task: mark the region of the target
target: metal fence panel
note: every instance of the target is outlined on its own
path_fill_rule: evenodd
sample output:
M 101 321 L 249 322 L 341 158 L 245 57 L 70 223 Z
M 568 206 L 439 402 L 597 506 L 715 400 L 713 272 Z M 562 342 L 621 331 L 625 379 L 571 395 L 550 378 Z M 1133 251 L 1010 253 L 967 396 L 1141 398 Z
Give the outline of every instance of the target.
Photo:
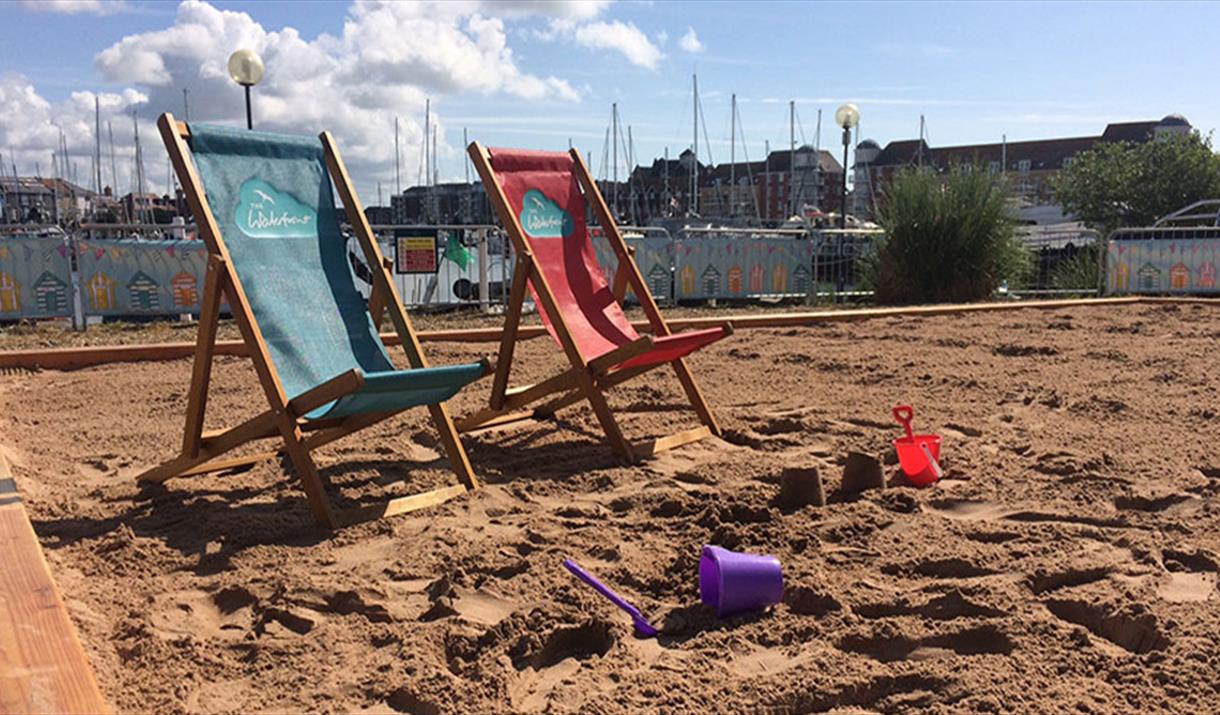
M 85 315 L 99 316 L 150 316 L 198 313 L 207 259 L 206 247 L 201 241 L 127 240 L 76 240 L 78 268 Z
M 1217 260 L 1220 253 L 1220 238 L 1203 239 L 1113 240 L 1107 241 L 1106 269 L 1106 285 L 1108 294 L 1163 294 L 1167 293 L 1212 294 L 1220 293 L 1216 278 Z
M 738 298 L 761 296 L 795 296 L 808 294 L 811 286 L 814 244 L 811 240 L 779 238 L 747 238 L 728 236 L 710 236 L 690 239 L 678 239 L 674 244 L 675 298 L 682 299 Z
M 34 318 L 67 317 L 72 315 L 72 289 L 70 247 L 61 237 L 12 237 L 0 239 L 0 319 L 7 320 Z

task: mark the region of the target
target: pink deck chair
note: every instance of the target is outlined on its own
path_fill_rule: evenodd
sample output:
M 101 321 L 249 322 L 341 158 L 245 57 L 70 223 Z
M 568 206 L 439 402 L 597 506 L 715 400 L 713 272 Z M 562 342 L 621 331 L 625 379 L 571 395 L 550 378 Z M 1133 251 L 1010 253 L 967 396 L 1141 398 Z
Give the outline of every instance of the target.
M 719 428 L 683 357 L 732 333 L 731 324 L 675 334 L 668 328 L 631 255 L 633 251 L 625 242 L 578 151 L 561 153 L 485 148 L 474 142 L 468 149 L 490 199 L 514 245 L 516 258 L 505 324 L 489 407 L 459 422 L 459 429 L 467 430 L 527 417 L 544 417 L 583 399 L 588 399 L 617 454 L 628 462 L 712 435 L 720 435 Z M 603 395 L 604 390 L 666 363 L 673 367 L 702 425 L 633 448 L 623 435 Z M 508 378 L 526 290 L 532 295 L 546 329 L 569 358 L 570 369 L 533 385 L 509 389 Z M 594 254 L 585 217 L 590 206 L 619 262 L 613 285 L 608 285 Z M 620 305 L 629 286 L 649 319 L 651 335 L 638 335 Z M 543 404 L 526 413 L 523 408 L 540 400 Z

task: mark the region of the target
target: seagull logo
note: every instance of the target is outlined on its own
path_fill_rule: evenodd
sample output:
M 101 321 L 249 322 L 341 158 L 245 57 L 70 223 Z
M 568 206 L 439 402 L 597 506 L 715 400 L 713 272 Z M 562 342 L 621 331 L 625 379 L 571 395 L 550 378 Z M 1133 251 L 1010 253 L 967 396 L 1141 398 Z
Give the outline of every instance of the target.
M 253 192 L 256 194 L 262 199 L 264 203 L 268 203 L 273 205 L 276 203 L 273 197 L 261 190 L 254 187 Z

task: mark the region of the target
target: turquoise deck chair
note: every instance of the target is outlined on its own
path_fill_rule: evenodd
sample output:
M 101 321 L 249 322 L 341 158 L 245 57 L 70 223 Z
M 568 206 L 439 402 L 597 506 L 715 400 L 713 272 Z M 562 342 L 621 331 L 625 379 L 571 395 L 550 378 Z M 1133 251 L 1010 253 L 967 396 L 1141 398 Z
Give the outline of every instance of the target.
M 221 460 L 223 454 L 251 440 L 281 437 L 284 452 L 296 468 L 317 521 L 330 528 L 441 503 L 478 485 L 444 402 L 492 370 L 489 361 L 429 368 L 334 142 L 328 132 L 316 138 L 247 131 L 205 124 L 185 125 L 164 113 L 157 124 L 209 253 L 182 454 L 137 476 L 140 481 L 162 482 L 170 478 L 236 468 L 278 455 L 277 451 Z M 418 405 L 428 407 L 460 484 L 353 509 L 333 509 L 309 451 Z M 226 300 L 238 324 L 269 403 L 268 410 L 230 429 L 205 433 L 203 422 L 221 300 Z M 336 187 L 373 276 L 371 297 L 366 301 L 357 289 L 333 196 Z M 392 363 L 376 326 L 388 310 L 411 368 L 399 371 Z

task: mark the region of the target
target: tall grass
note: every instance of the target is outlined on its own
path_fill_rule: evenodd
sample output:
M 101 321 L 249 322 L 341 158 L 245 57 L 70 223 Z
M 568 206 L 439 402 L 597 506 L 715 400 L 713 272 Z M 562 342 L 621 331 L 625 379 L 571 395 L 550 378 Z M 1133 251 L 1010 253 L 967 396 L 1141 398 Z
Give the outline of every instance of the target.
M 1015 287 L 1024 281 L 1031 267 L 1028 254 L 1015 237 L 1015 224 L 1009 211 L 1007 186 L 1002 179 L 968 166 L 958 166 L 941 175 L 910 168 L 899 173 L 887 187 L 879 209 L 879 221 L 887 237 L 879 243 L 867 272 L 879 303 L 965 302 L 989 298 L 1002 283 Z

